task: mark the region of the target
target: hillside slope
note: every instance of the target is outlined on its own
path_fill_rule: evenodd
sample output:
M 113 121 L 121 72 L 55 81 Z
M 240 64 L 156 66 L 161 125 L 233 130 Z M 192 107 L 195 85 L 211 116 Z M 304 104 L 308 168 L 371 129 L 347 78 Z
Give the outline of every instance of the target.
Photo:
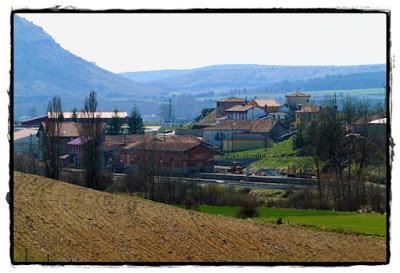
M 16 99 L 17 108 L 23 108 L 28 103 L 47 102 L 48 98 L 57 95 L 62 97 L 64 102 L 71 100 L 77 100 L 80 107 L 82 99 L 91 91 L 96 91 L 100 97 L 132 96 L 145 95 L 152 91 L 145 86 L 141 84 L 106 70 L 71 53 L 63 48 L 49 35 L 40 27 L 21 17 L 14 15 L 14 45 L 13 49 L 14 61 L 14 96 Z M 27 113 L 21 112 L 21 109 L 16 109 L 16 116 Z
M 16 260 L 23 261 L 25 256 L 25 249 L 28 248 L 28 261 L 45 261 L 48 253 L 50 261 L 118 261 L 122 262 L 149 261 L 169 262 L 200 261 L 255 261 L 259 262 L 278 261 L 386 261 L 385 239 L 381 238 L 336 233 L 298 227 L 283 226 L 246 220 L 233 219 L 190 211 L 136 198 L 100 192 L 37 176 L 15 172 L 14 189 L 14 256 Z

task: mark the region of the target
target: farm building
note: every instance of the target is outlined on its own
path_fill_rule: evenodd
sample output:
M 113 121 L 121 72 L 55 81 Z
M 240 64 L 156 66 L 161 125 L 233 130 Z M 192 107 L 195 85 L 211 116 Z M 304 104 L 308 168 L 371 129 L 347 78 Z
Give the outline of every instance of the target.
M 138 135 L 122 146 L 117 148 L 121 150 L 115 155 L 119 154 L 119 158 L 114 160 L 118 160 L 124 165 L 125 169 L 141 167 L 154 168 L 156 172 L 177 173 L 208 172 L 212 172 L 214 167 L 214 155 L 220 153 L 204 142 L 193 136 L 168 136 L 162 137 Z
M 241 120 L 235 121 L 231 120 L 227 120 L 221 123 L 203 129 L 203 140 L 213 146 L 217 147 L 223 151 L 237 151 L 253 149 L 265 147 L 268 139 L 273 139 L 284 131 L 279 122 L 271 119 L 262 119 L 264 120 L 245 121 Z
M 97 112 L 93 114 L 97 117 L 98 116 L 99 116 L 102 122 L 108 123 L 112 118 L 114 116 L 114 112 Z M 65 121 L 73 121 L 73 112 L 63 112 L 64 120 Z M 124 122 L 128 122 L 128 113 L 126 112 L 118 112 L 118 117 L 120 117 Z M 86 117 L 84 113 L 82 112 L 76 112 L 77 121 L 79 121 L 81 119 L 85 119 Z M 50 114 L 51 113 L 48 113 L 48 117 Z

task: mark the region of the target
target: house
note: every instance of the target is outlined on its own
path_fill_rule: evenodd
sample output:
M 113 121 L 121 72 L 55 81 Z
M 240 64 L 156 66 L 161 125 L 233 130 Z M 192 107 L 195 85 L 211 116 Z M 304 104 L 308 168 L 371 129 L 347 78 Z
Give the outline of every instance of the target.
M 358 119 L 351 124 L 351 132 L 357 134 L 364 134 L 367 127 L 373 128 L 386 127 L 386 118 L 381 115 L 377 114 L 374 115 L 366 116 L 365 116 Z
M 262 108 L 267 112 L 274 112 L 278 111 L 281 106 L 279 102 L 275 99 L 254 99 L 248 104 L 253 105 Z
M 317 119 L 320 112 L 322 108 L 321 106 L 304 106 L 300 105 L 298 110 L 295 111 L 295 119 L 294 126 L 296 129 L 301 127 L 299 126 L 306 126 L 312 121 Z
M 261 119 L 259 120 L 253 120 L 249 121 L 245 120 L 228 120 L 218 124 L 203 129 L 203 140 L 215 147 L 223 151 L 236 151 L 253 149 L 265 147 L 268 139 L 273 139 L 284 131 L 279 122 L 271 119 Z
M 126 143 L 122 148 L 120 159 L 126 169 L 135 168 L 154 168 L 156 173 L 183 173 L 206 172 L 213 172 L 214 166 L 214 156 L 220 153 L 206 143 L 193 136 L 167 136 L 163 137 L 151 136 L 146 136 L 140 135 L 130 143 Z
M 225 110 L 226 116 L 227 114 L 228 119 L 233 120 L 254 120 L 256 119 L 267 115 L 266 109 L 255 105 L 246 104 L 248 105 L 237 105 L 232 107 Z
M 129 144 L 142 140 L 144 137 L 149 138 L 153 137 L 155 135 L 149 135 L 145 134 L 140 135 L 136 134 L 132 134 L 130 135 L 105 135 L 105 139 L 103 145 L 103 168 L 104 168 L 113 172 L 123 172 L 125 169 L 124 163 L 122 159 L 122 152 L 124 147 Z
M 79 129 L 78 130 L 79 122 L 71 122 L 65 121 L 61 123 L 61 129 L 59 138 L 61 150 L 60 153 L 62 156 L 61 158 L 64 162 L 64 166 L 68 166 L 72 164 L 74 166 L 79 167 L 81 162 L 81 156 L 82 146 L 87 142 L 80 138 Z M 46 127 L 48 122 L 42 122 L 37 132 L 37 134 L 39 141 L 39 152 L 38 157 L 41 161 L 43 158 L 43 153 L 45 149 Z M 104 132 L 106 125 L 105 123 L 101 123 L 102 130 L 101 135 L 101 142 L 105 141 L 104 140 Z M 74 160 L 78 158 L 78 161 Z
M 307 96 L 307 94 L 300 92 L 296 92 L 288 95 L 285 95 L 286 102 L 284 103 L 290 108 L 293 110 L 297 110 L 299 107 L 300 106 L 304 107 L 311 106 L 311 97 L 309 93 Z
M 87 142 L 86 138 L 80 137 L 79 137 L 74 139 L 67 143 L 67 153 L 61 156 L 61 158 L 64 162 L 65 168 L 67 164 L 69 168 L 70 167 L 76 168 L 80 168 L 82 167 L 83 147 Z
M 226 97 L 228 98 L 221 99 L 217 101 L 216 110 L 216 118 L 218 118 L 222 117 L 226 115 L 225 111 L 228 109 L 233 107 L 233 106 L 245 104 L 245 100 L 235 97 Z
M 67 149 L 67 143 L 73 140 L 78 137 L 79 137 L 79 133 L 76 122 L 62 122 L 61 127 L 60 137 L 61 153 L 63 155 L 67 154 L 68 150 Z M 37 134 L 39 141 L 39 153 L 38 157 L 40 160 L 43 159 L 43 152 L 45 148 L 45 144 L 46 130 L 47 121 L 41 123 L 38 131 Z

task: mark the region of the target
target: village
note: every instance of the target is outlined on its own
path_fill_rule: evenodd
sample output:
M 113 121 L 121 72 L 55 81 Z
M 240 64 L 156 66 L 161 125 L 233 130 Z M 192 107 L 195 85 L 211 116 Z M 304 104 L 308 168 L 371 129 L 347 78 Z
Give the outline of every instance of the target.
M 300 128 L 303 130 L 319 117 L 322 107 L 311 103 L 311 95 L 300 92 L 296 92 L 285 95 L 285 103 L 281 105 L 276 99 L 256 98 L 250 101 L 241 98 L 233 97 L 222 98 L 216 102 L 216 107 L 189 126 L 178 126 L 160 133 L 161 126 L 146 126 L 142 124 L 142 128 L 134 134 L 129 129 L 129 119 L 128 112 L 95 112 L 101 122 L 100 144 L 101 158 L 101 168 L 114 173 L 125 173 L 144 164 L 143 157 L 154 157 L 154 163 L 158 172 L 185 175 L 193 175 L 201 172 L 208 173 L 216 172 L 221 169 L 216 164 L 216 156 L 228 153 L 258 149 L 271 147 L 271 143 L 283 141 L 296 134 Z M 43 154 L 45 149 L 46 125 L 50 118 L 50 112 L 46 115 L 37 117 L 16 123 L 14 134 L 14 153 L 18 156 L 27 156 L 39 162 L 43 161 Z M 61 168 L 83 169 L 82 154 L 85 143 L 79 133 L 78 126 L 85 118 L 80 112 L 64 112 L 59 138 L 60 146 L 59 158 Z M 386 128 L 386 120 L 384 116 L 375 115 L 368 118 L 366 127 L 371 128 L 384 136 Z M 363 134 L 363 124 L 361 120 L 352 124 L 351 133 Z M 223 168 L 225 172 L 243 173 L 241 166 L 230 166 L 231 168 Z M 118 129 L 112 134 L 107 129 L 116 118 Z M 172 125 L 172 120 L 168 120 L 167 127 Z
M 178 264 L 295 263 L 383 264 L 390 260 L 389 242 L 393 140 L 391 136 L 391 88 L 390 29 L 390 11 L 360 12 L 287 10 L 267 12 L 202 9 L 196 10 L 90 11 L 63 11 L 57 7 L 43 13 L 18 9 L 11 12 L 11 55 L 9 103 L 10 184 L 6 198 L 10 208 L 10 258 L 12 264 L 130 264 L 173 265 Z

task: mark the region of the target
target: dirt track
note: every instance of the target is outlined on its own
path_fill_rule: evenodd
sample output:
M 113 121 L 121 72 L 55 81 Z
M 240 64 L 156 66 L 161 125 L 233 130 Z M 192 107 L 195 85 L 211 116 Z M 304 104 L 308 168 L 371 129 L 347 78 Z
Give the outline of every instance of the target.
M 50 261 L 99 261 L 126 262 L 149 261 L 157 262 L 204 261 L 224 262 L 235 261 L 247 262 L 302 261 L 386 261 L 386 239 L 359 235 L 351 235 L 305 228 L 261 223 L 249 220 L 241 220 L 205 214 L 186 210 L 127 196 L 119 196 L 96 191 L 41 177 L 15 172 L 14 189 L 14 244 L 17 258 L 28 248 L 30 260 L 45 261 L 48 253 Z

